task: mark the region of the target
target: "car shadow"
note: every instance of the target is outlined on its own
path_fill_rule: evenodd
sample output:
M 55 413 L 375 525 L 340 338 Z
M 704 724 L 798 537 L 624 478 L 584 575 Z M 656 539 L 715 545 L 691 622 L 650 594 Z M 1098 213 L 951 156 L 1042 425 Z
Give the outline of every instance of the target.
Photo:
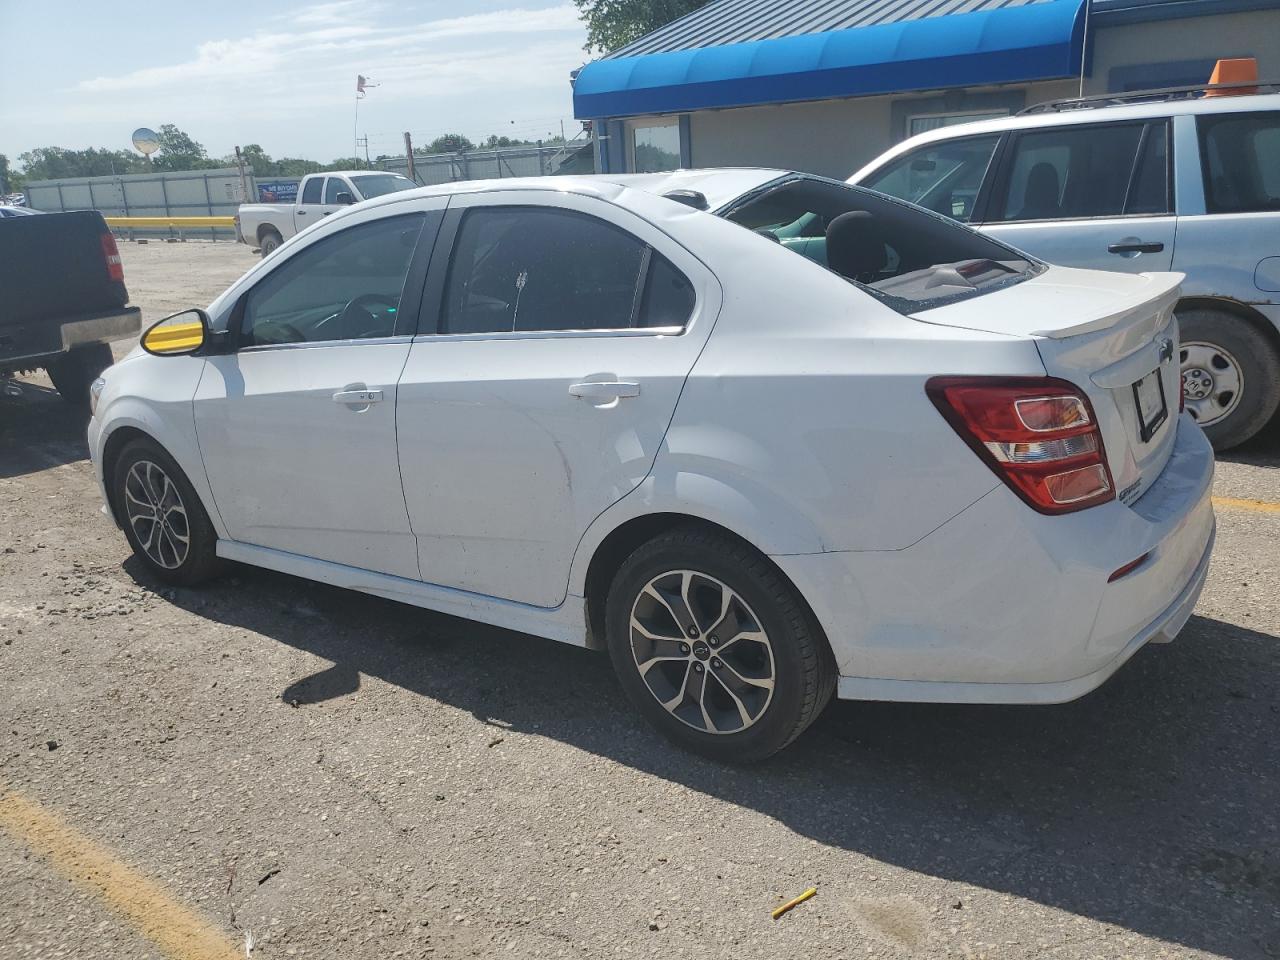
M 0 382 L 0 479 L 15 477 L 86 459 L 88 455 L 86 432 L 89 416 L 89 410 L 66 403 L 52 387 L 24 380 Z M 19 394 L 11 395 L 1 388 L 15 386 Z
M 835 702 L 800 741 L 769 762 L 750 768 L 726 767 L 680 752 L 651 732 L 624 700 L 606 656 L 266 571 L 237 567 L 231 577 L 197 590 L 176 590 L 173 602 L 214 621 L 248 629 L 329 661 L 333 666 L 291 682 L 280 698 L 301 708 L 323 709 L 327 700 L 353 693 L 366 675 L 469 712 L 480 722 L 558 741 L 766 815 L 816 842 L 930 875 L 1010 894 L 1176 944 L 1227 956 L 1280 956 L 1279 738 L 1280 650 L 1275 636 L 1196 616 L 1176 643 L 1145 649 L 1101 690 L 1075 703 L 1048 707 L 989 707 Z M 125 565 L 142 584 L 155 588 L 135 559 Z

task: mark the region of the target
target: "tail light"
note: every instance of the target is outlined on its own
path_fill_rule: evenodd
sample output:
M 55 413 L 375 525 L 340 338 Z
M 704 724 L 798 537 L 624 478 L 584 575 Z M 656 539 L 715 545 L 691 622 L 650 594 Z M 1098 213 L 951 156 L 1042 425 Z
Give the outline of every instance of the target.
M 1089 400 L 1073 383 L 1053 378 L 936 377 L 925 385 L 931 400 L 956 431 L 1002 480 L 1031 507 L 1044 514 L 1064 514 L 1114 500 L 1114 485 L 1105 458 L 1104 444 Z
M 124 278 L 122 261 L 115 238 L 110 232 L 103 232 L 100 237 L 102 251 L 107 268 L 109 280 L 122 282 Z

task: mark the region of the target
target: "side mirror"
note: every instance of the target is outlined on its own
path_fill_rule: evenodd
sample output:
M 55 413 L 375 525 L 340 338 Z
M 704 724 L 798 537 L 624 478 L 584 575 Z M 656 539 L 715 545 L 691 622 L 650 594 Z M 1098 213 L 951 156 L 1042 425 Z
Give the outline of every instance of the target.
M 139 341 L 145 352 L 158 356 L 184 356 L 193 354 L 202 349 L 210 339 L 209 318 L 203 309 L 191 309 L 170 316 L 159 321 L 144 332 Z
M 347 205 L 354 204 L 355 200 L 353 196 L 350 192 L 343 191 L 336 193 L 336 203 L 342 205 Z

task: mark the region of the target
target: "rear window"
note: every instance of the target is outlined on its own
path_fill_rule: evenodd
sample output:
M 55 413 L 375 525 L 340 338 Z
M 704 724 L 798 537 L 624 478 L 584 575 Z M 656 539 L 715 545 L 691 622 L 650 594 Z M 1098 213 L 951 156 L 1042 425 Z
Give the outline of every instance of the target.
M 1206 210 L 1210 213 L 1280 211 L 1280 112 L 1203 115 L 1197 119 L 1205 184 Z
M 901 201 L 835 181 L 799 175 L 777 181 L 735 202 L 719 215 L 760 234 L 844 277 L 906 315 L 994 291 L 1037 275 L 1044 267 L 1006 246 L 954 222 Z

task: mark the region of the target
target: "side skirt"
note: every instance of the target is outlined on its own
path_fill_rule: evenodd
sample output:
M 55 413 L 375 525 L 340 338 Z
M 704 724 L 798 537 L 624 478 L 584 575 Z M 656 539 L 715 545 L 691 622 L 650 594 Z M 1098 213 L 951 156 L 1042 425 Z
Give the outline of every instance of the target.
M 571 594 L 556 608 L 543 608 L 394 576 L 230 540 L 219 540 L 215 549 L 219 557 L 385 598 L 435 611 L 578 646 L 587 646 L 585 599 Z

